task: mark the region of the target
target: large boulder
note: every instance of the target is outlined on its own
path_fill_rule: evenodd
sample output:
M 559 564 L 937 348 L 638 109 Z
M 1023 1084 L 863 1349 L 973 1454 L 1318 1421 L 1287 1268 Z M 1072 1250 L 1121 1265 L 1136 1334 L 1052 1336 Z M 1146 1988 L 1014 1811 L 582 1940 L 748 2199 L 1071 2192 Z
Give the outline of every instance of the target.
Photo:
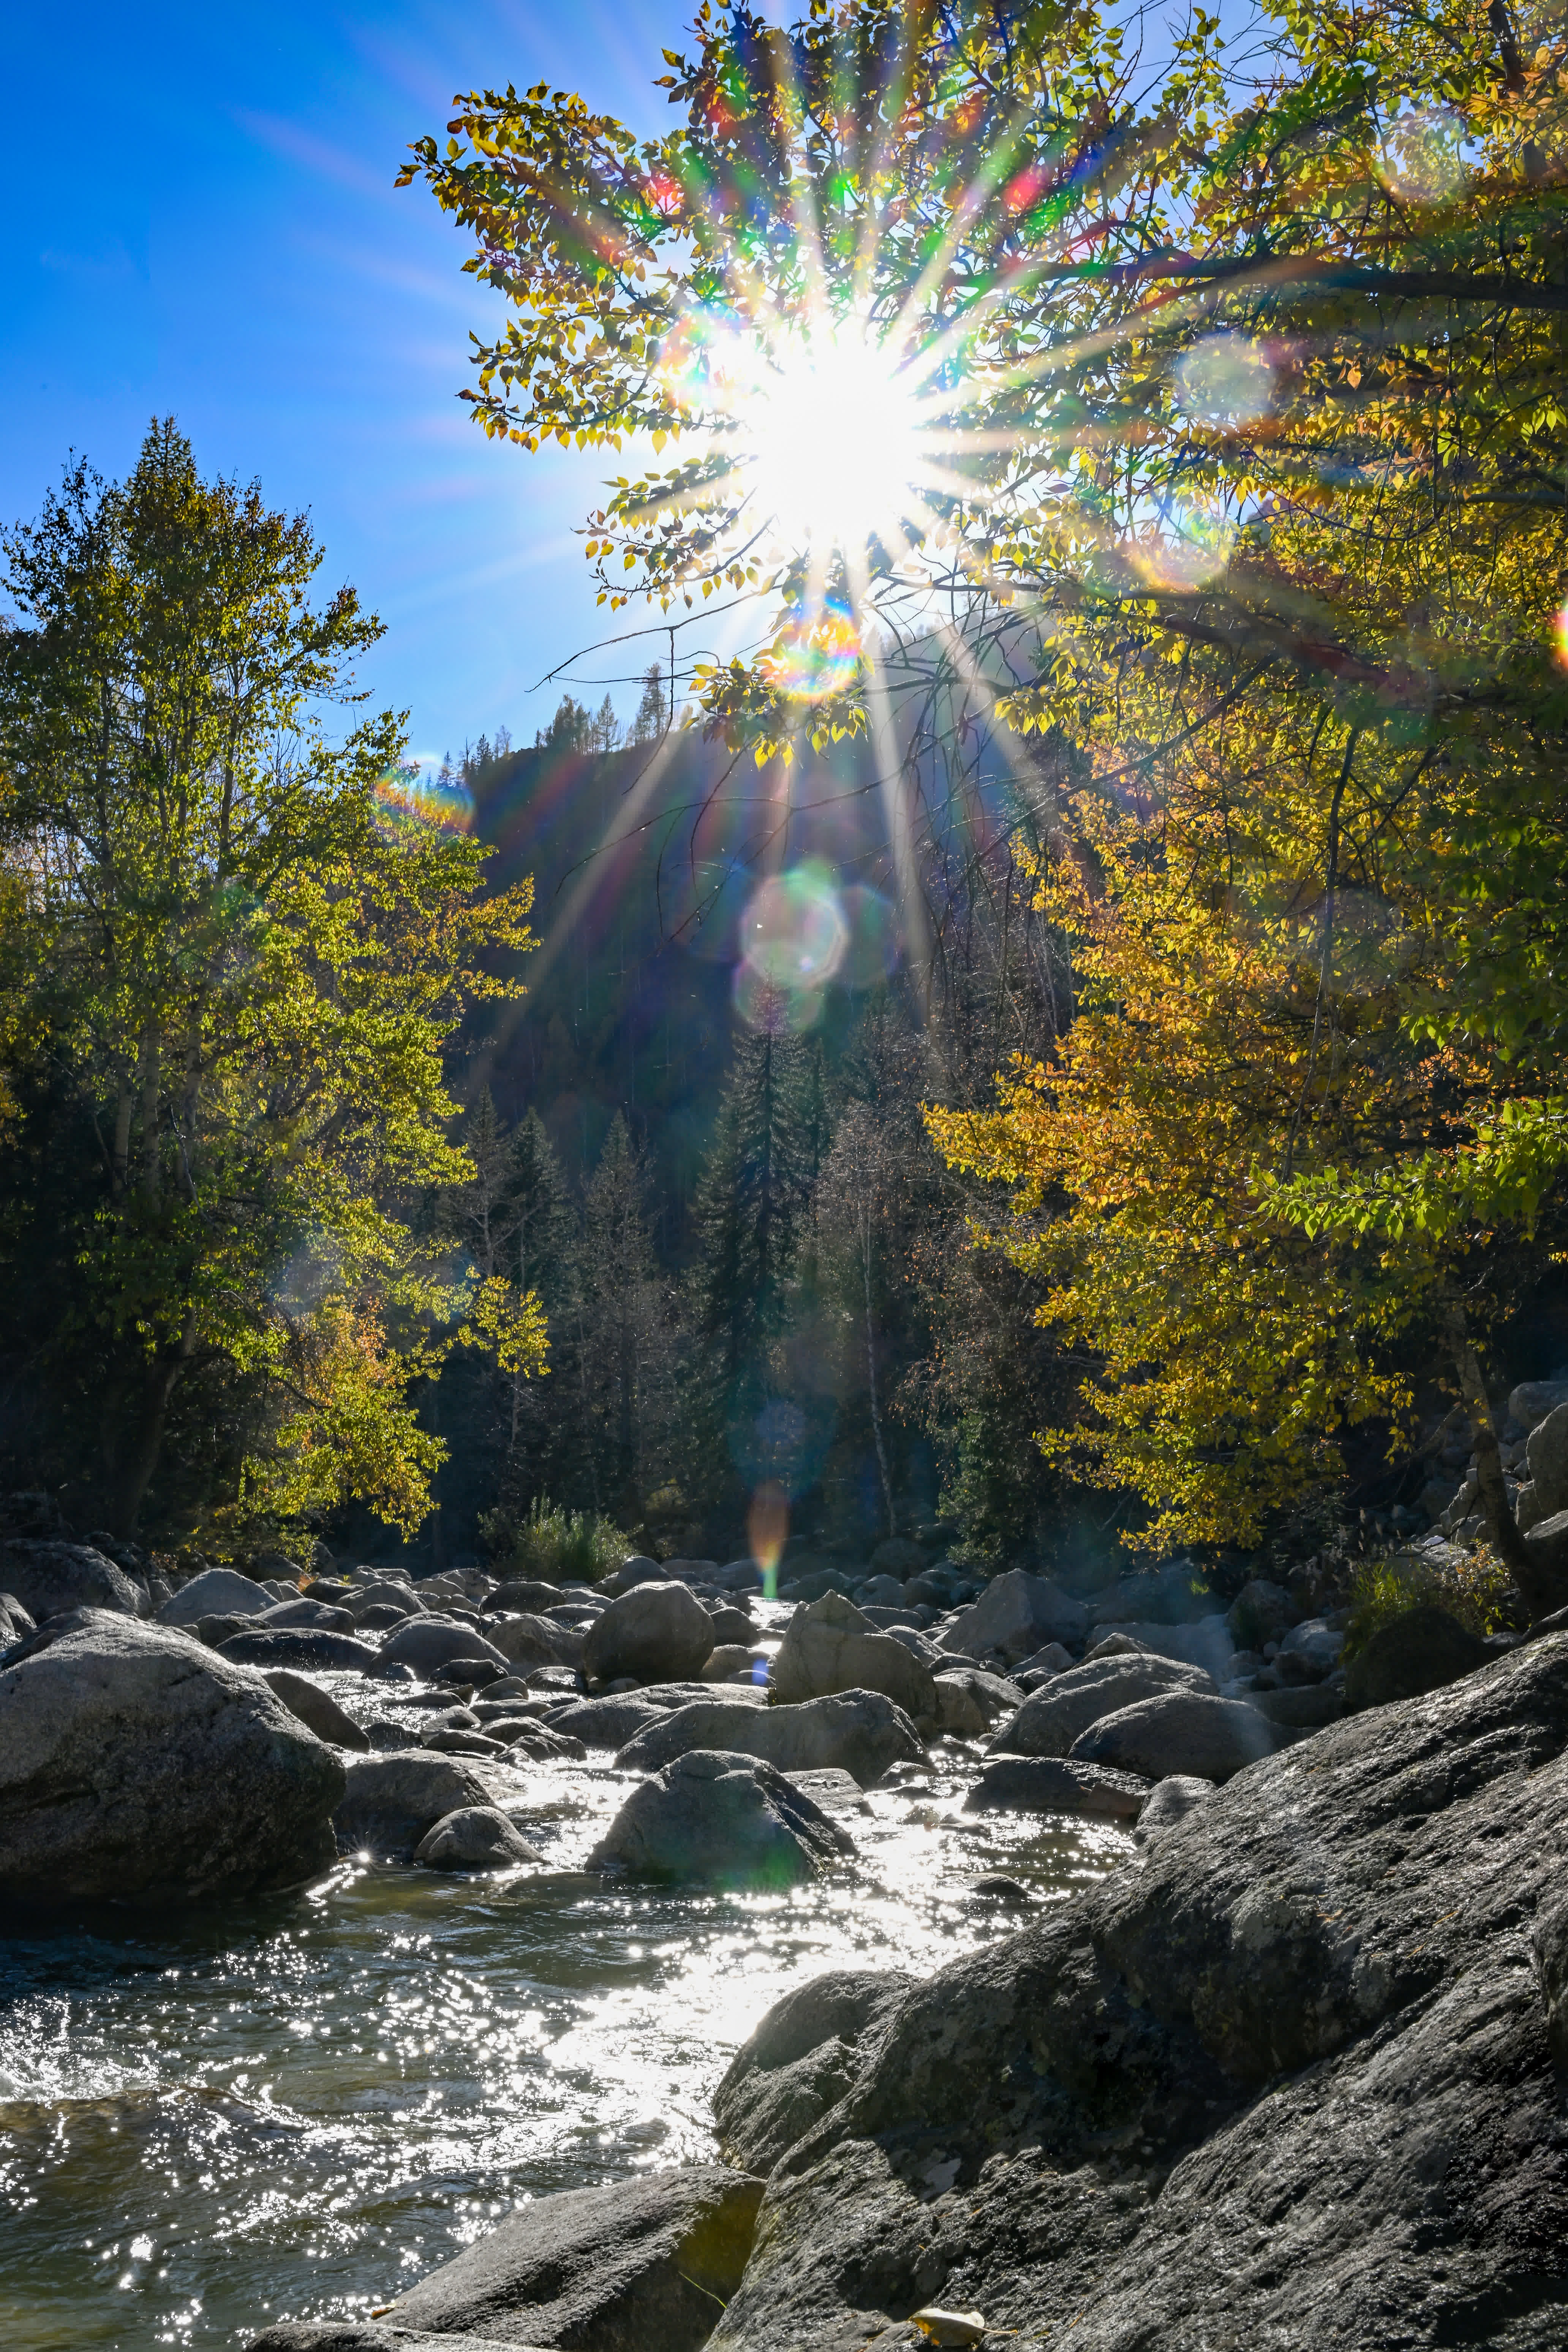
M 285 1668 L 263 1669 L 264 1679 L 284 1705 L 319 1738 L 331 1745 L 359 1752 L 370 1750 L 370 1738 L 327 1691 L 303 1675 Z
M 104 1553 L 88 1545 L 52 1540 L 11 1538 L 0 1545 L 0 1586 L 16 1597 L 38 1624 L 79 1608 L 91 1608 L 134 1617 L 150 1614 L 150 1598 L 147 1591 Z M 265 1607 L 268 1596 L 258 1595 Z
M 879 1690 L 917 1720 L 935 1722 L 938 1704 L 931 1671 L 905 1646 L 878 1630 L 851 1602 L 834 1592 L 795 1610 L 771 1667 L 768 1682 L 776 1701 L 787 1705 L 854 1689 Z
M 976 1601 L 942 1629 L 937 1637 L 940 1648 L 980 1658 L 995 1654 L 1011 1662 L 1019 1660 L 1055 1640 L 1068 1643 L 1080 1640 L 1089 1622 L 1087 1608 L 1051 1582 L 1019 1568 L 994 1579 Z
M 426 1613 L 426 1604 L 409 1587 L 395 1581 L 382 1580 L 352 1591 L 344 1603 L 357 1622 L 388 1623 L 407 1617 Z
M 30 1654 L 0 1673 L 0 1890 L 9 1901 L 176 1900 L 299 1884 L 330 1864 L 335 1853 L 329 1823 L 344 1788 L 343 1764 L 256 1675 L 202 1649 L 178 1630 L 142 1624 L 119 1612 L 83 1611 L 34 1638 Z
M 946 1670 L 934 1676 L 934 1686 L 937 1696 L 937 1728 L 942 1734 L 969 1740 L 984 1737 L 1002 1717 L 1011 1715 L 1024 1703 L 1025 1693 L 1010 1680 L 973 1666 Z
M 486 2336 L 399 2328 L 375 2320 L 278 2322 L 246 2341 L 245 2352 L 546 2352 L 546 2347 L 520 2347 L 515 2340 Z
M 1537 1619 L 1568 1604 L 1568 1508 L 1531 1525 L 1523 1537 L 1530 1563 L 1528 1574 L 1529 1595 L 1533 1613 Z
M 1191 1691 L 1169 1691 L 1135 1702 L 1099 1719 L 1076 1738 L 1069 1752 L 1072 1760 L 1102 1765 L 1155 1782 L 1169 1776 L 1197 1777 L 1221 1783 L 1279 1747 L 1281 1734 L 1258 1710 L 1244 1703 Z
M 406 1664 L 420 1676 L 426 1676 L 460 1659 L 503 1667 L 509 1663 L 498 1648 L 472 1628 L 448 1618 L 427 1614 L 407 1619 L 383 1643 L 380 1654 L 384 1662 Z
M 1085 1663 L 1058 1675 L 1032 1695 L 991 1741 L 989 1753 L 1065 1758 L 1080 1734 L 1100 1718 L 1134 1702 L 1173 1690 L 1197 1691 L 1218 1696 L 1212 1678 L 1199 1669 L 1138 1651 L 1130 1651 Z
M 623 1593 L 598 1617 L 584 1638 L 581 1669 L 591 1683 L 630 1677 L 641 1683 L 672 1682 L 697 1676 L 716 1644 L 713 1621 L 696 1595 L 675 1580 L 639 1583 Z
M 725 2154 L 752 2174 L 767 2175 L 802 2135 L 819 2122 L 851 2085 L 875 2039 L 916 1980 L 900 1972 L 842 1970 L 814 1978 L 776 2001 L 736 2054 L 713 2095 L 714 2120 Z
M 345 1853 L 366 1853 L 378 1861 L 408 1861 L 429 1830 L 447 1815 L 468 1807 L 489 1807 L 492 1792 L 475 1767 L 454 1757 L 412 1748 L 348 1757 L 346 1786 L 331 1819 L 339 1849 Z
M 290 1601 L 273 1603 L 251 1621 L 247 1630 L 264 1631 L 304 1629 L 353 1633 L 355 1620 L 351 1611 L 321 1601 L 300 1596 Z
M 265 1668 L 279 1667 L 298 1671 L 352 1671 L 365 1674 L 374 1673 L 380 1662 L 376 1651 L 351 1634 L 307 1628 L 285 1628 L 278 1630 L 244 1630 L 221 1641 L 217 1653 L 236 1664 Z
M 256 1580 L 226 1568 L 209 1568 L 199 1572 L 172 1595 L 157 1612 L 163 1623 L 195 1627 L 203 1617 L 219 1615 L 260 1616 L 276 1603 Z
M 496 2229 L 395 2300 L 389 2315 L 398 2326 L 426 2329 L 437 2336 L 468 2335 L 515 2345 L 571 2346 L 587 2352 L 697 2352 L 711 2331 L 715 2314 L 736 2291 L 751 2250 L 762 2183 L 726 2167 L 696 2165 L 603 2186 L 570 2190 L 526 2203 Z
M 658 1771 L 681 1754 L 699 1748 L 759 1757 L 782 1771 L 837 1768 L 847 1770 L 863 1789 L 874 1785 L 895 1762 L 924 1762 L 925 1750 L 912 1720 L 882 1693 L 854 1692 L 787 1706 L 756 1707 L 744 1699 L 704 1699 L 679 1709 L 639 1731 L 615 1759 L 621 1769 Z
M 1032 2352 L 1065 2334 L 1077 2352 L 1258 2347 L 1276 2352 L 1432 2352 L 1460 2345 L 1555 2352 L 1568 2305 L 1568 2155 L 1559 2070 L 1568 1962 L 1561 1861 L 1568 1843 L 1568 1636 L 1545 1635 L 1444 1689 L 1346 1720 L 1253 1767 L 1151 1838 L 1142 1862 L 953 1961 L 909 1992 L 847 2070 L 853 2078 L 773 2171 L 746 2278 L 717 2322 L 708 2352 L 827 2352 L 837 2346 L 906 2345 L 905 2315 L 925 2303 L 982 2311 L 993 2341 Z
M 1352 1707 L 1363 1708 L 1415 1697 L 1446 1685 L 1488 1664 L 1489 1654 L 1483 1641 L 1451 1614 L 1436 1604 L 1423 1603 L 1405 1611 L 1375 1629 L 1345 1668 L 1345 1696 Z
M 854 1851 L 853 1841 L 825 1811 L 770 1764 L 735 1754 L 692 1749 L 633 1790 L 586 1861 L 588 1870 L 734 1886 L 781 1889 L 810 1879 Z
M 1198 1668 L 1216 1683 L 1228 1678 L 1235 1646 L 1224 1615 L 1214 1613 L 1195 1621 L 1177 1622 L 1134 1620 L 1119 1624 L 1114 1630 L 1142 1653 Z M 1086 1664 L 1110 1635 L 1102 1633 L 1086 1654 Z
M 984 1766 L 964 1801 L 966 1811 L 1002 1810 L 1047 1814 L 1070 1813 L 1130 1824 L 1138 1819 L 1152 1789 L 1150 1780 L 1128 1772 L 1056 1757 L 1001 1757 Z
M 1558 1408 L 1568 1402 L 1568 1380 L 1520 1382 L 1510 1393 L 1509 1400 L 1509 1416 L 1522 1429 L 1531 1433 Z

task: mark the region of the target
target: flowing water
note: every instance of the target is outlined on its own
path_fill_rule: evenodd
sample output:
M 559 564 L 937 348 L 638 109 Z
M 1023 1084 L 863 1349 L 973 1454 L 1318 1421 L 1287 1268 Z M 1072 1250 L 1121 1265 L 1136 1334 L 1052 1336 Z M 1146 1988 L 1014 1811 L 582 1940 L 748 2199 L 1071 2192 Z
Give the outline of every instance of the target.
M 486 1878 L 347 1864 L 304 1895 L 0 1946 L 0 2343 L 10 2352 L 235 2346 L 268 2319 L 365 2314 L 461 2249 L 523 2198 L 713 2155 L 710 2098 L 722 2069 L 771 2001 L 826 1967 L 898 1967 L 922 1974 L 1019 1922 L 967 1898 L 976 1874 L 1003 1867 L 1045 1901 L 1063 1899 L 1125 1858 L 1131 1842 L 1110 1827 L 962 1812 L 974 1763 L 942 1747 L 931 1776 L 872 1794 L 847 1816 L 858 1859 L 823 1882 L 786 1895 L 722 1895 L 611 1885 L 583 1874 L 581 1862 L 631 1784 L 605 1760 L 517 1773 L 518 1809 L 548 1868 Z

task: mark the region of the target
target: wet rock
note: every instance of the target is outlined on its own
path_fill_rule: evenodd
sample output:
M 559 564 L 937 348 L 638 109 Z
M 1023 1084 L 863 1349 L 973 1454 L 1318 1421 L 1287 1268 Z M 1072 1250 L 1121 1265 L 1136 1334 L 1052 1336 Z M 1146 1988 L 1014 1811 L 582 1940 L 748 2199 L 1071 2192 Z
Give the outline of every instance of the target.
M 382 1581 L 358 1590 L 345 1603 L 360 1625 L 373 1622 L 373 1612 L 388 1612 L 387 1622 L 427 1613 L 426 1602 L 410 1588 L 393 1582 Z
M 762 2183 L 720 2166 L 695 2166 L 541 2198 L 518 2209 L 507 2221 L 397 2299 L 391 2315 L 399 2326 L 427 2328 L 445 2338 L 459 2332 L 519 2343 L 580 2347 L 586 2352 L 698 2352 L 712 2330 L 715 2312 L 736 2292 L 751 2248 Z
M 405 2328 L 376 2321 L 279 2322 L 246 2342 L 245 2352 L 547 2352 L 547 2347 L 521 2345 L 514 2338 Z
M 407 1861 L 428 1831 L 447 1814 L 473 1806 L 489 1807 L 492 1791 L 473 1766 L 453 1758 L 406 1748 L 397 1751 L 347 1758 L 347 1787 L 331 1818 L 339 1849 L 343 1853 L 367 1853 L 379 1861 Z
M 437 1753 L 495 1758 L 506 1755 L 508 1744 L 477 1729 L 447 1726 L 421 1733 L 419 1745 L 423 1749 Z
M 583 1741 L 588 1748 L 623 1748 L 648 1725 L 665 1721 L 666 1710 L 635 1695 L 574 1700 L 564 1704 L 546 1718 L 552 1730 Z
M 426 1614 L 407 1621 L 383 1643 L 380 1654 L 386 1662 L 406 1664 L 421 1675 L 428 1675 L 437 1668 L 459 1660 L 481 1661 L 504 1671 L 509 1662 L 487 1639 L 472 1629 L 447 1618 Z
M 353 1671 L 373 1675 L 380 1663 L 377 1651 L 351 1634 L 307 1629 L 254 1630 L 247 1629 L 222 1641 L 217 1654 L 234 1663 L 264 1668 L 278 1667 L 300 1671 Z
M 202 1571 L 180 1588 L 158 1612 L 159 1621 L 166 1624 L 195 1626 L 207 1615 L 232 1615 L 249 1618 L 263 1614 L 273 1603 L 257 1582 L 233 1570 L 212 1567 Z
M 1568 1827 L 1568 1636 L 1545 1636 L 1436 1692 L 1349 1719 L 1243 1773 L 1148 1845 L 1143 1861 L 908 1991 L 850 2084 L 773 2173 L 746 2277 L 715 2327 L 709 2352 L 819 2352 L 868 2344 L 925 2303 L 975 2308 L 1032 2352 L 1064 2312 L 1081 2352 L 1205 2345 L 1423 2352 L 1465 2344 L 1551 2352 L 1568 2305 L 1568 2154 L 1557 2043 L 1568 1944 L 1560 1875 Z
M 79 1608 L 90 1608 L 136 1617 L 152 1613 L 148 1591 L 108 1556 L 89 1546 L 53 1540 L 11 1538 L 0 1544 L 0 1585 L 16 1597 L 38 1624 Z M 257 1594 L 265 1607 L 266 1597 Z
M 995 1653 L 1010 1662 L 1031 1654 L 1047 1643 L 1079 1641 L 1089 1622 L 1087 1609 L 1051 1582 L 1019 1569 L 992 1580 L 980 1598 L 942 1630 L 938 1646 L 982 1656 Z
M 1213 1680 L 1200 1669 L 1134 1650 L 1091 1659 L 1058 1675 L 1027 1698 L 1018 1712 L 993 1738 L 988 1753 L 1064 1757 L 1071 1752 L 1074 1741 L 1098 1719 L 1134 1702 L 1170 1691 L 1188 1691 L 1217 1696 Z
M 1141 1846 L 1152 1837 L 1172 1827 L 1215 1795 L 1215 1782 L 1191 1775 L 1173 1775 L 1159 1781 L 1152 1790 L 1138 1819 L 1134 1835 Z
M 623 1593 L 596 1621 L 584 1640 L 581 1668 L 590 1682 L 606 1682 L 628 1675 L 642 1682 L 673 1681 L 698 1675 L 716 1643 L 712 1620 L 694 1593 L 674 1580 L 642 1583 Z
M 1035 1898 L 1022 1883 L 1003 1873 L 987 1873 L 974 1879 L 967 1891 L 967 1900 L 1013 1910 L 1034 1908 Z
M 1285 1589 L 1267 1580 L 1254 1579 L 1246 1583 L 1226 1615 L 1226 1622 L 1237 1649 L 1262 1651 L 1268 1643 L 1280 1641 L 1300 1615 Z
M 924 1748 L 912 1720 L 883 1694 L 857 1691 L 794 1705 L 756 1707 L 739 1698 L 698 1701 L 640 1730 L 616 1759 L 621 1769 L 655 1772 L 690 1749 L 702 1748 L 762 1758 L 784 1772 L 836 1767 L 847 1770 L 863 1789 L 874 1785 L 894 1762 L 925 1763 Z
M 736 1643 L 721 1643 L 710 1654 L 701 1671 L 700 1680 L 706 1685 L 725 1684 L 740 1675 L 749 1679 L 759 1665 L 765 1679 L 769 1662 L 766 1653 Z
M 1489 1654 L 1482 1641 L 1448 1612 L 1433 1604 L 1423 1604 L 1404 1612 L 1376 1629 L 1345 1668 L 1345 1696 L 1350 1706 L 1358 1709 L 1386 1705 L 1443 1687 L 1487 1664 Z
M 963 1738 L 978 1738 L 989 1732 L 999 1718 L 1015 1711 L 1024 1701 L 1025 1694 L 1010 1680 L 972 1666 L 937 1675 L 934 1684 L 938 1702 L 937 1728 L 942 1733 Z
M 501 1719 L 489 1722 L 484 1727 L 489 1737 L 504 1744 L 513 1757 L 533 1761 L 579 1761 L 586 1759 L 587 1749 L 584 1740 L 559 1733 L 541 1721 L 528 1718 L 517 1720 Z
M 1191 1691 L 1167 1691 L 1124 1706 L 1099 1719 L 1076 1738 L 1069 1752 L 1073 1760 L 1104 1765 L 1156 1781 L 1170 1776 L 1193 1776 L 1221 1782 L 1278 1748 L 1281 1735 L 1257 1709 L 1244 1703 Z
M 916 1720 L 935 1721 L 938 1703 L 931 1673 L 900 1643 L 876 1630 L 852 1603 L 835 1592 L 795 1611 L 772 1664 L 769 1680 L 775 1700 L 786 1706 L 849 1690 L 881 1691 Z
M 0 1889 L 12 1903 L 195 1897 L 297 1884 L 328 1864 L 334 1854 L 329 1820 L 344 1787 L 343 1764 L 256 1675 L 201 1649 L 179 1630 L 141 1623 L 119 1612 L 86 1611 L 37 1636 L 35 1653 L 0 1672 Z
M 491 1806 L 471 1806 L 456 1810 L 438 1820 L 419 1842 L 413 1855 L 416 1863 L 438 1870 L 488 1870 L 542 1863 L 543 1858 L 503 1812 Z
M 1137 1820 L 1151 1790 L 1151 1779 L 1071 1759 L 1005 1757 L 985 1765 L 965 1800 L 965 1811 L 1004 1810 L 1034 1813 L 1070 1813 L 1131 1824 Z
M 587 1859 L 588 1870 L 725 1885 L 783 1888 L 814 1877 L 854 1851 L 851 1838 L 783 1774 L 756 1758 L 694 1749 L 683 1754 L 633 1791 Z
M 731 2061 L 713 2096 L 715 2126 L 725 2153 L 752 2174 L 768 2175 L 790 2147 L 826 2116 L 846 2093 L 915 1979 L 900 1972 L 842 1971 L 822 1974 L 787 1994 L 771 2008 Z
M 353 1633 L 355 1621 L 351 1612 L 300 1596 L 293 1601 L 274 1603 L 250 1621 L 250 1630 L 260 1631 L 306 1629 Z
M 867 1814 L 871 1809 L 868 1800 L 851 1775 L 840 1768 L 795 1770 L 787 1776 L 794 1786 L 829 1815 Z
M 332 1745 L 363 1753 L 372 1746 L 368 1736 L 330 1694 L 302 1675 L 285 1668 L 263 1669 L 265 1681 L 289 1709 L 321 1739 Z

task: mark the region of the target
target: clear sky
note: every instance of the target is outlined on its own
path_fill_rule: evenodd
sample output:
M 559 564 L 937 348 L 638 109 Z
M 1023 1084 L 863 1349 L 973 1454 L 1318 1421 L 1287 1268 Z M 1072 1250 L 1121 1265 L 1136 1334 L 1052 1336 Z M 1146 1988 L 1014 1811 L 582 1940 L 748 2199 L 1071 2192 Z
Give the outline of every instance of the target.
M 0 36 L 0 108 L 11 163 L 0 236 L 0 521 L 31 518 L 73 446 L 110 477 L 125 471 L 153 413 L 174 413 L 205 471 L 258 476 L 271 504 L 310 510 L 327 552 L 323 585 L 352 579 L 389 632 L 363 675 L 377 701 L 409 707 L 413 749 L 435 755 L 503 724 L 526 740 L 553 709 L 560 688 L 529 694 L 541 675 L 600 631 L 587 566 L 574 538 L 613 455 L 530 456 L 484 440 L 458 402 L 470 327 L 492 333 L 505 315 L 500 299 L 459 273 L 468 245 L 421 189 L 391 185 L 411 139 L 444 129 L 454 91 L 547 79 L 615 110 L 641 131 L 658 126 L 666 101 L 650 84 L 692 11 L 679 0 L 571 0 L 571 4 L 339 6 L 334 0 L 150 0 L 61 6 L 15 1 Z M 636 690 L 616 692 L 628 717 Z

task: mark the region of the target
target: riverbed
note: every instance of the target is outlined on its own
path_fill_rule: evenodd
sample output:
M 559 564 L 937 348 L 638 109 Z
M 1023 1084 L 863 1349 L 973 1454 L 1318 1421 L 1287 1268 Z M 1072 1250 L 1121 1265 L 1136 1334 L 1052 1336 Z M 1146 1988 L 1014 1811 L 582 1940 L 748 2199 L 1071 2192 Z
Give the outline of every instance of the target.
M 633 1783 L 606 1759 L 519 1771 L 517 1808 L 547 1867 L 484 1878 L 347 1864 L 300 1895 L 0 1945 L 0 2341 L 12 2352 L 146 2352 L 146 2347 L 237 2346 L 268 2319 L 363 2315 L 458 2252 L 523 2199 L 714 2155 L 710 2093 L 733 2053 L 779 1995 L 828 1967 L 899 1968 L 922 1974 L 1022 1920 L 969 1892 L 978 1874 L 1005 1870 L 1041 1905 L 1066 1900 L 1132 1851 L 1125 1832 L 1098 1824 L 963 1811 L 978 1756 L 942 1743 L 930 1774 L 871 1792 L 842 1819 L 858 1843 L 852 1864 L 791 1895 L 724 1895 L 612 1885 L 584 1874 L 581 1862 Z

